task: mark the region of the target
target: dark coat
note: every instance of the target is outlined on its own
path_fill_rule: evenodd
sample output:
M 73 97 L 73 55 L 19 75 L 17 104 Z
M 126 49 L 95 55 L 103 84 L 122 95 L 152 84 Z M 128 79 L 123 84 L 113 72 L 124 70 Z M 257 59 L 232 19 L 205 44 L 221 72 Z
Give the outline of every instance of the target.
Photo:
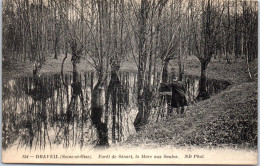
M 183 82 L 179 81 L 175 81 L 170 85 L 172 88 L 172 98 L 171 105 L 173 108 L 177 108 L 181 107 L 186 106 L 188 105 L 187 100 L 185 94 L 186 93 L 185 84 Z

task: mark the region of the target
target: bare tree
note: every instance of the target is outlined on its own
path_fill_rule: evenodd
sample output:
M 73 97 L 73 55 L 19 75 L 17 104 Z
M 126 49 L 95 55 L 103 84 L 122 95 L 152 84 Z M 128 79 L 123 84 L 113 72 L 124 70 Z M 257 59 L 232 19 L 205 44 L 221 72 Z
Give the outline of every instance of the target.
M 252 3 L 255 3 L 251 1 L 248 2 L 244 0 L 244 1 L 240 2 L 242 3 L 242 21 L 243 19 L 242 29 L 243 39 L 242 37 L 243 42 L 242 44 L 243 48 L 243 52 L 245 56 L 247 65 L 247 69 L 249 76 L 251 80 L 253 79 L 252 72 L 251 74 L 249 62 L 256 57 L 257 53 L 257 39 L 256 41 L 257 35 L 257 9 L 254 8 L 254 6 L 256 7 L 257 5 Z
M 194 52 L 198 59 L 199 59 L 201 66 L 201 74 L 199 88 L 199 94 L 196 99 L 205 99 L 209 97 L 209 94 L 207 93 L 206 86 L 207 82 L 206 75 L 206 70 L 209 63 L 214 53 L 217 44 L 216 39 L 220 32 L 219 28 L 220 30 L 221 19 L 224 9 L 220 7 L 220 6 L 219 2 L 215 3 L 211 0 L 206 0 L 208 1 L 201 1 L 199 5 L 201 10 L 199 15 L 200 17 L 200 21 L 195 24 L 193 24 L 193 41 L 195 51 Z M 194 9 L 192 9 L 196 3 L 193 3 L 193 5 L 191 8 L 191 18 L 194 19 L 195 15 Z

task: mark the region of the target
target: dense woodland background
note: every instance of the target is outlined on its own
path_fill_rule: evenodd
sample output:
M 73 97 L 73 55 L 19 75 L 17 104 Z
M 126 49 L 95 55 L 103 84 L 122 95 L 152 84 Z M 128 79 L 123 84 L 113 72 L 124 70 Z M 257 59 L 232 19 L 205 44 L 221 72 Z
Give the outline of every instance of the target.
M 107 100 L 112 100 L 113 116 L 117 113 L 117 107 L 113 101 L 117 101 L 120 96 L 112 95 L 119 93 L 120 89 L 119 73 L 126 63 L 130 63 L 131 68 L 137 68 L 137 91 L 138 111 L 134 124 L 137 131 L 148 122 L 151 115 L 152 102 L 159 97 L 159 84 L 154 83 L 159 72 L 160 83 L 169 83 L 170 68 L 174 64 L 177 71 L 178 79 L 183 82 L 183 76 L 192 69 L 187 66 L 187 59 L 194 56 L 199 61 L 200 76 L 198 101 L 210 98 L 207 89 L 207 68 L 211 61 L 224 63 L 223 67 L 235 64 L 240 64 L 242 60 L 246 65 L 239 69 L 246 71 L 249 81 L 256 81 L 258 73 L 252 72 L 251 62 L 257 61 L 258 43 L 258 2 L 249 0 L 150 0 L 27 0 L 3 0 L 3 17 L 2 42 L 3 46 L 2 55 L 3 64 L 14 68 L 14 63 L 26 63 L 26 66 L 36 66 L 33 70 L 37 73 L 49 58 L 59 60 L 58 67 L 62 74 L 68 66 L 64 65 L 67 58 L 70 57 L 73 74 L 73 88 L 81 87 L 78 78 L 80 61 L 85 61 L 83 68 L 94 71 L 97 76 L 97 81 L 93 88 L 91 100 L 91 118 L 93 125 L 97 128 L 100 145 L 107 144 L 107 124 L 102 118 Z M 104 88 L 105 82 L 111 77 L 108 88 Z M 223 77 L 230 75 L 223 71 Z M 81 95 L 75 89 L 75 95 Z M 100 100 L 105 95 L 106 99 Z M 70 112 L 67 116 L 69 121 Z

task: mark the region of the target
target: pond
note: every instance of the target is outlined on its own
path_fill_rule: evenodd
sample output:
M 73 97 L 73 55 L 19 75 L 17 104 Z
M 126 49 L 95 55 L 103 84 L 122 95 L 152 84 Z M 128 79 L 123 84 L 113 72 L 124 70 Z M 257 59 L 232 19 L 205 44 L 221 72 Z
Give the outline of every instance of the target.
M 3 82 L 2 111 L 2 128 L 2 145 L 3 149 L 7 149 L 13 147 L 26 149 L 27 148 L 43 149 L 47 147 L 62 146 L 65 148 L 74 147 L 86 148 L 96 146 L 98 139 L 96 128 L 92 125 L 90 116 L 91 112 L 91 93 L 97 81 L 96 74 L 92 72 L 80 73 L 80 89 L 76 90 L 73 84 L 73 78 L 72 74 L 65 74 L 63 78 L 60 74 L 48 75 L 43 75 L 36 79 L 32 77 L 20 77 Z M 108 110 L 103 112 L 102 120 L 107 124 L 108 132 L 108 143 L 111 144 L 126 140 L 130 135 L 135 134 L 134 120 L 137 114 L 137 73 L 123 72 L 119 74 L 119 79 L 121 83 L 120 93 L 117 93 L 118 97 L 116 104 L 116 110 L 113 118 L 111 107 L 111 101 L 108 102 Z M 192 103 L 198 94 L 199 77 L 190 76 L 186 76 L 185 80 L 188 102 Z M 207 89 L 210 94 L 216 93 L 226 88 L 230 84 L 224 81 L 208 80 Z M 158 105 L 154 105 L 153 109 L 156 114 L 164 104 L 159 102 Z M 157 75 L 152 83 L 154 87 L 158 84 L 159 80 Z M 109 78 L 105 84 L 105 90 L 108 88 Z M 71 119 L 68 122 L 68 114 L 70 114 Z M 77 90 L 81 93 L 76 93 Z

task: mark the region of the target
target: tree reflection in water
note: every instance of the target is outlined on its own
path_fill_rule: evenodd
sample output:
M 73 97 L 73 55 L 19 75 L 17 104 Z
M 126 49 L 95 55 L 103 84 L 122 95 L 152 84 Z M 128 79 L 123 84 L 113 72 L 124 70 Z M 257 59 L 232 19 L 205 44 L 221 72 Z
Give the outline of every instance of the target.
M 94 147 L 99 142 L 97 129 L 93 125 L 90 118 L 91 102 L 91 94 L 93 90 L 93 86 L 97 82 L 95 73 L 91 72 L 83 73 L 74 73 L 65 75 L 64 80 L 67 86 L 63 85 L 60 74 L 51 75 L 17 78 L 3 83 L 3 101 L 2 142 L 3 150 L 13 146 L 18 148 L 43 149 L 47 147 L 54 148 L 61 146 L 65 148 L 72 148 L 76 147 L 83 148 L 87 148 Z M 105 109 L 102 116 L 101 121 L 107 125 L 108 133 L 108 143 L 111 144 L 126 140 L 128 136 L 135 133 L 135 129 L 133 124 L 137 113 L 137 100 L 136 74 L 124 72 L 117 75 L 119 80 L 115 79 L 116 83 L 114 88 L 109 87 L 109 79 L 104 86 L 107 98 Z M 167 117 L 167 110 L 164 106 L 163 100 L 162 102 L 155 101 L 151 113 L 150 122 L 157 121 Z M 188 100 L 190 104 L 198 92 L 198 78 L 186 77 L 185 81 L 188 94 Z M 208 82 L 208 91 L 214 93 L 228 86 L 228 83 L 212 80 Z M 117 97 L 113 97 L 115 90 Z M 112 91 L 108 94 L 108 88 Z M 116 86 L 118 81 L 120 85 Z

